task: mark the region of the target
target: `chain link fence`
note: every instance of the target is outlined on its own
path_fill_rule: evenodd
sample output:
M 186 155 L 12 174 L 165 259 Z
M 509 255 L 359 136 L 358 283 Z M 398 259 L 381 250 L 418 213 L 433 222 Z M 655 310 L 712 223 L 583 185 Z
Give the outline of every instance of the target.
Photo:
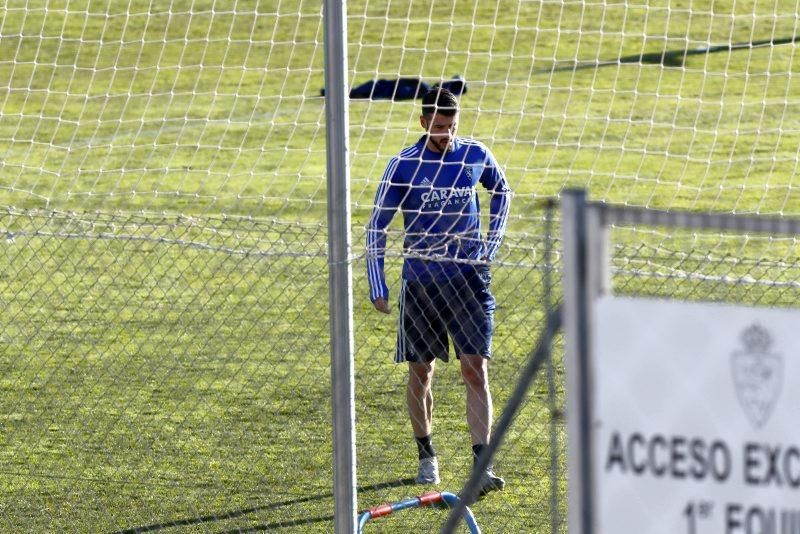
M 4 530 L 55 531 L 247 531 L 328 532 L 332 529 L 333 504 L 326 240 L 325 227 L 260 221 L 248 218 L 117 215 L 7 209 L 0 217 L 3 314 L 0 323 L 3 446 L 0 467 L 8 484 L 0 518 Z M 361 509 L 421 493 L 427 489 L 413 484 L 417 458 L 405 405 L 406 366 L 393 363 L 397 314 L 387 317 L 374 312 L 368 298 L 363 249 L 357 249 L 354 263 L 358 501 Z M 496 456 L 497 469 L 509 482 L 503 496 L 474 505 L 478 523 L 488 531 L 534 531 L 551 522 L 552 469 L 559 473 L 557 492 L 564 492 L 563 453 L 554 458 L 550 447 L 564 448 L 563 426 L 551 427 L 551 408 L 562 404 L 563 386 L 539 383 L 528 393 L 504 446 Z M 542 235 L 509 235 L 494 269 L 493 289 L 498 301 L 494 355 L 490 369 L 497 418 L 506 403 L 543 324 Z M 464 388 L 456 365 L 440 365 L 435 385 L 435 434 L 442 459 L 442 490 L 458 491 L 468 477 L 472 462 L 465 417 Z M 370 531 L 437 531 L 446 518 L 446 510 L 428 510 L 369 524 Z M 389 281 L 396 296 L 402 255 L 397 242 L 391 242 L 387 261 Z M 363 243 L 363 232 L 356 228 L 354 240 Z
M 54 531 L 249 531 L 326 532 L 331 530 L 333 511 L 326 242 L 325 227 L 231 218 L 90 214 L 8 209 L 2 215 L 0 362 L 3 368 L 1 469 L 8 484 L 0 518 L 4 530 Z M 611 231 L 610 274 L 614 294 L 784 307 L 797 305 L 800 276 L 793 263 L 797 240 L 749 232 L 660 231 L 657 226 L 617 225 Z M 484 531 L 566 531 L 566 500 L 563 343 L 556 334 L 551 358 L 542 360 L 515 412 L 494 458 L 498 473 L 507 478 L 507 490 L 470 506 Z M 420 494 L 425 488 L 413 484 L 417 458 L 405 405 L 406 366 L 393 363 L 397 316 L 378 315 L 369 304 L 363 250 L 357 246 L 353 265 L 358 489 L 360 509 Z M 509 235 L 494 266 L 492 287 L 498 301 L 494 355 L 489 369 L 497 422 L 501 421 L 545 328 L 545 310 L 560 303 L 560 241 L 557 217 L 548 230 L 543 210 L 535 233 Z M 459 492 L 468 480 L 472 464 L 465 418 L 464 387 L 456 365 L 440 365 L 435 385 L 434 430 L 442 463 L 442 490 Z M 425 509 L 369 523 L 370 532 L 437 532 L 448 517 L 448 510 Z M 390 241 L 387 271 L 393 294 L 397 294 L 402 256 L 396 235 Z M 363 231 L 355 229 L 354 242 L 363 243 Z M 544 280 L 550 266 L 552 287 Z

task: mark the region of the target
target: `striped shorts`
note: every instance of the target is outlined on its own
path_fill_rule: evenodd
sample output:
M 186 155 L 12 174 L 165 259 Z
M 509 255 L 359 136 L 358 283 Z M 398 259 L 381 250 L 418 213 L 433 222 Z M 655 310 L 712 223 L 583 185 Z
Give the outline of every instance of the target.
M 449 339 L 452 339 L 456 355 L 479 355 L 490 359 L 496 301 L 490 290 L 491 274 L 488 265 L 466 266 L 460 273 L 447 280 L 428 283 L 403 280 L 399 301 L 399 321 L 395 361 L 429 362 L 437 358 L 449 362 Z

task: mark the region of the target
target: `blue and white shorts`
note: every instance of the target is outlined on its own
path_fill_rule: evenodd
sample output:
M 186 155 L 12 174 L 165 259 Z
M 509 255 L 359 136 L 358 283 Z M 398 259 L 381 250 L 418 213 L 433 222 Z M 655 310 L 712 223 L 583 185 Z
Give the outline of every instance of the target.
M 449 339 L 452 339 L 457 358 L 461 355 L 479 355 L 490 359 L 496 301 L 490 290 L 491 272 L 487 265 L 467 266 L 457 275 L 447 280 L 428 283 L 403 280 L 399 303 L 399 322 L 395 362 L 429 362 L 437 358 L 449 362 Z

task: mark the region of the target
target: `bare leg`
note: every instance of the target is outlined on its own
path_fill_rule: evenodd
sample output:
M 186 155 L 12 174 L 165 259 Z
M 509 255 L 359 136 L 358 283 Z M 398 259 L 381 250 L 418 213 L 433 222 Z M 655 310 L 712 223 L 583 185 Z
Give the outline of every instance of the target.
M 466 397 L 467 419 L 473 445 L 489 443 L 492 421 L 492 400 L 489 387 L 488 374 L 488 360 L 479 355 L 460 355 L 462 377 L 466 386 Z
M 407 386 L 407 404 L 413 432 L 415 437 L 424 437 L 430 435 L 432 430 L 432 412 L 433 408 L 432 381 L 434 370 L 434 362 L 426 363 L 409 362 L 409 374 Z
M 480 448 L 475 446 L 484 446 L 489 443 L 492 423 L 492 402 L 488 380 L 488 360 L 476 355 L 462 355 L 460 359 L 462 374 L 467 390 L 467 419 L 471 435 L 473 447 L 473 454 L 479 454 Z M 484 496 L 487 492 L 502 490 L 505 486 L 505 481 L 501 478 L 494 474 L 491 464 L 482 475 L 479 494 Z

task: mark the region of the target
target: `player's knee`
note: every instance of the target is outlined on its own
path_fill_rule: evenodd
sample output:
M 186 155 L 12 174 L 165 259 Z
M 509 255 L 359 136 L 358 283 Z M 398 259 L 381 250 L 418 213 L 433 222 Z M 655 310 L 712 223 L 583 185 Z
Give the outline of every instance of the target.
M 488 375 L 485 361 L 480 357 L 462 357 L 462 378 L 467 385 L 474 388 L 485 388 L 488 384 Z
M 425 364 L 415 364 L 410 364 L 409 373 L 409 384 L 413 387 L 425 387 L 431 383 L 433 375 L 433 366 Z
M 408 385 L 410 389 L 418 394 L 422 394 L 421 393 L 431 389 L 431 383 L 432 381 L 430 377 L 422 376 L 410 375 L 408 381 Z

